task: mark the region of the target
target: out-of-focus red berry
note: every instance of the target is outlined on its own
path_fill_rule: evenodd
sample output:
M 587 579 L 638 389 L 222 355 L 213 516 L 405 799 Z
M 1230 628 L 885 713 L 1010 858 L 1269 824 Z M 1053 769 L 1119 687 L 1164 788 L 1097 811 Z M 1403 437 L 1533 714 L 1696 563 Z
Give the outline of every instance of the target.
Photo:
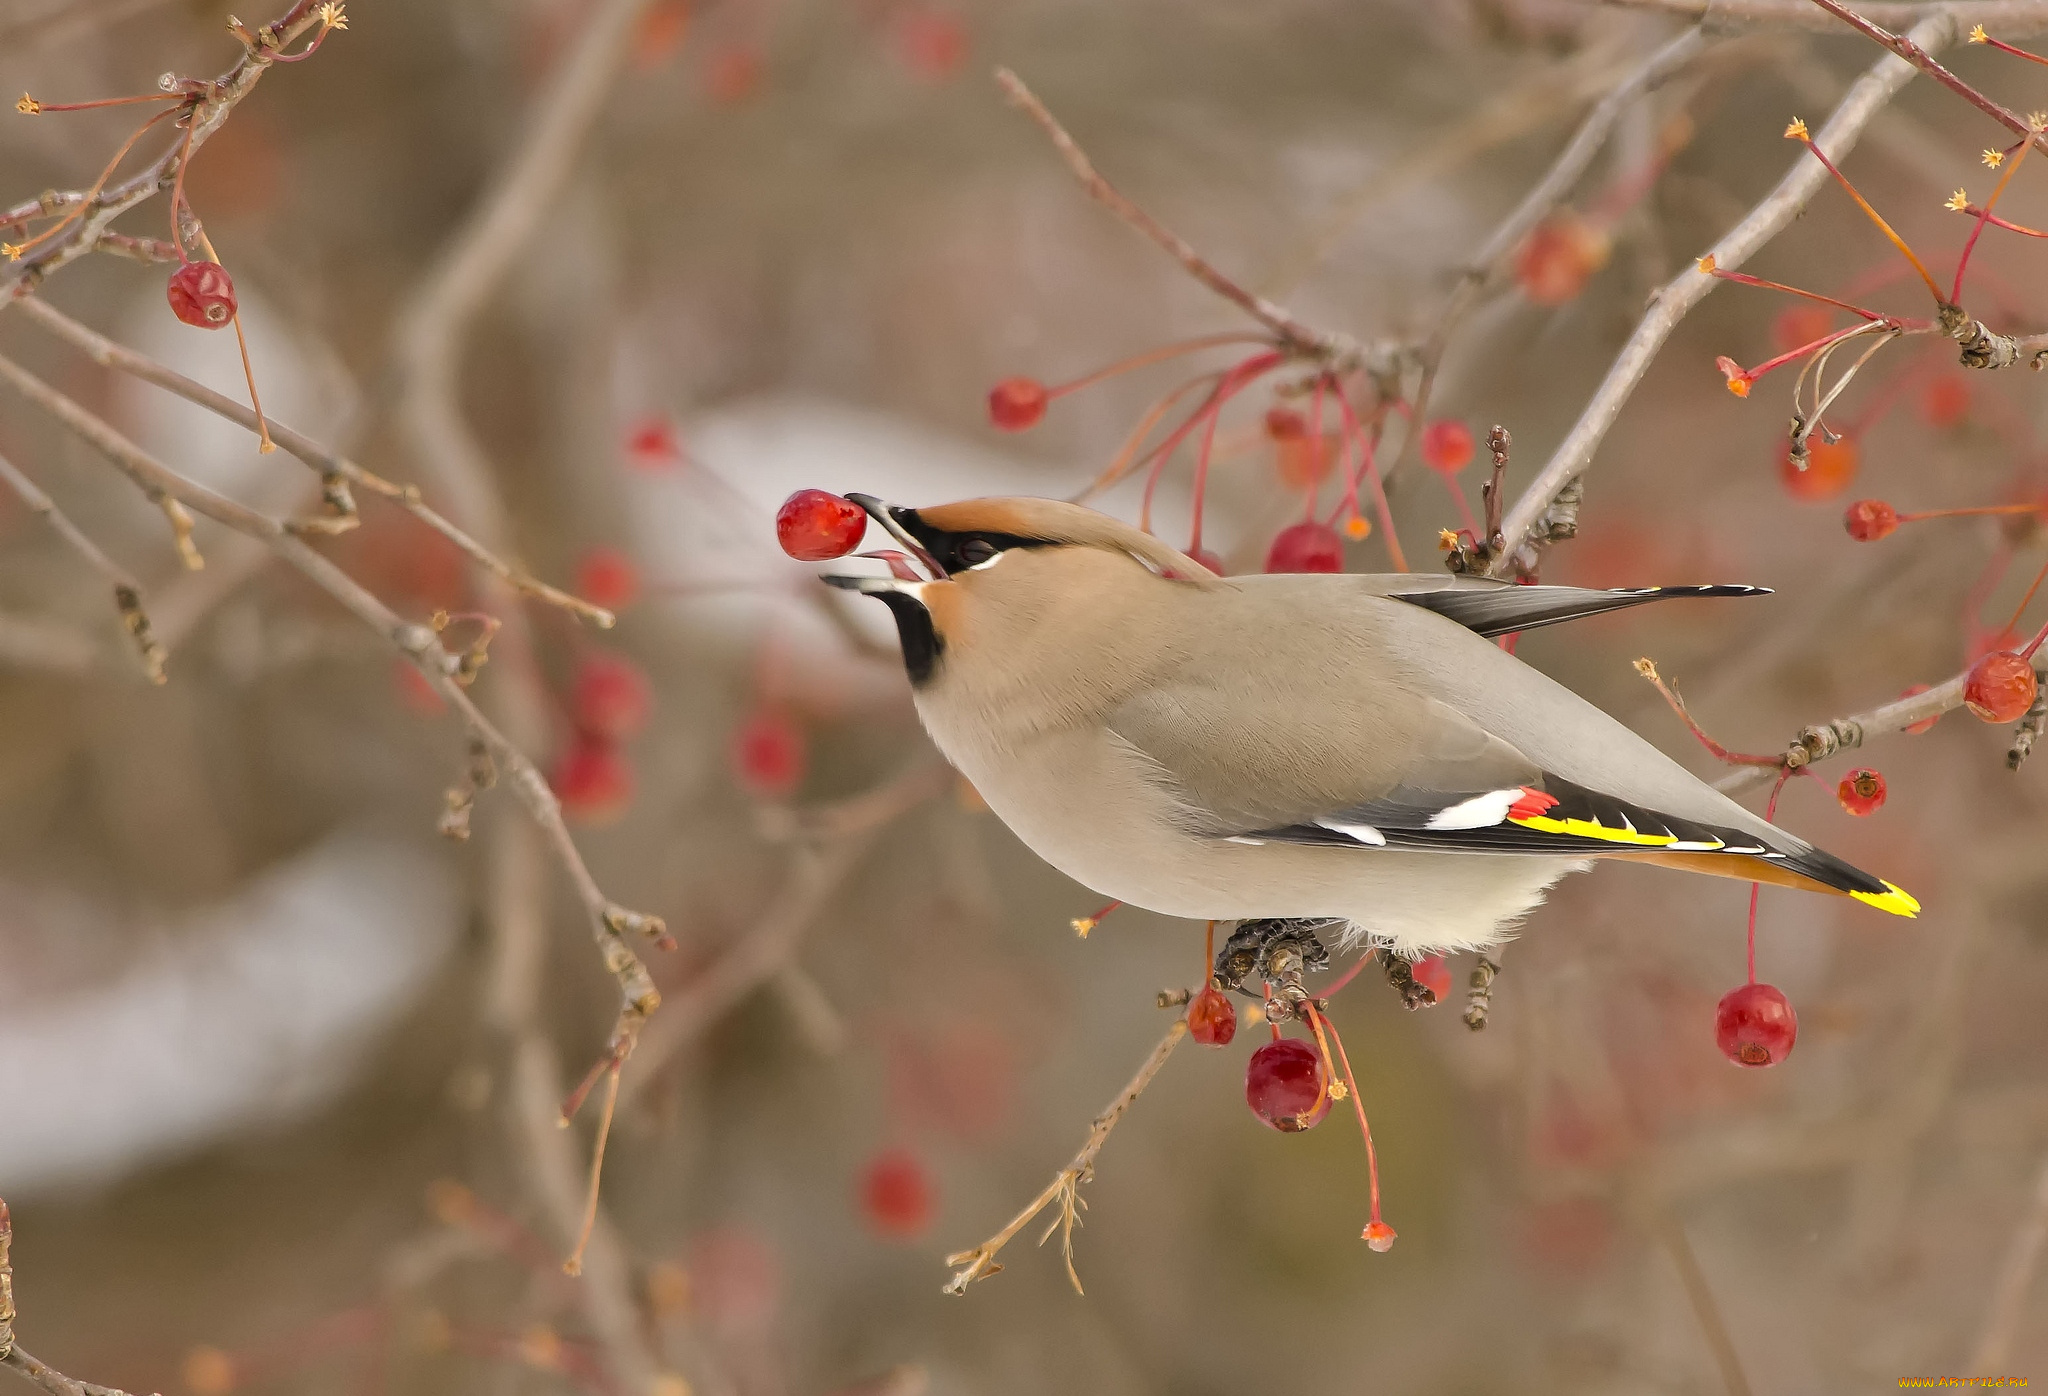
M 637 735 L 645 726 L 651 713 L 653 698 L 651 686 L 639 667 L 621 655 L 594 654 L 578 665 L 571 696 L 572 716 L 581 732 L 618 741 Z
M 1784 1060 L 1793 1048 L 1797 1031 L 1797 1017 L 1785 995 L 1772 985 L 1750 982 L 1724 996 L 1717 1006 L 1715 1024 L 1717 1046 L 1730 1061 L 1746 1067 L 1772 1066 Z
M 1880 773 L 1867 768 L 1854 769 L 1839 783 L 1836 793 L 1842 808 L 1851 815 L 1861 817 L 1875 813 L 1885 802 L 1887 793 L 1886 784 Z
M 1337 573 L 1344 567 L 1342 541 L 1335 531 L 1322 523 L 1309 521 L 1291 525 L 1276 536 L 1269 550 L 1264 570 L 1269 573 Z
M 902 17 L 897 23 L 895 37 L 898 56 L 915 76 L 930 82 L 943 82 L 957 75 L 968 56 L 969 42 L 966 27 L 959 17 L 940 10 L 918 9 Z
M 674 424 L 666 417 L 648 417 L 637 422 L 628 428 L 625 445 L 629 460 L 635 467 L 646 470 L 668 469 L 682 459 L 682 449 Z
M 1268 409 L 1264 416 L 1263 423 L 1266 436 L 1277 443 L 1306 438 L 1310 432 L 1309 424 L 1303 414 L 1297 410 L 1283 406 L 1275 406 Z
M 1440 419 L 1425 425 L 1420 442 L 1420 453 L 1426 465 L 1444 475 L 1455 474 L 1469 464 L 1475 453 L 1475 440 L 1470 428 L 1464 421 L 1453 419 Z
M 804 489 L 791 494 L 778 509 L 775 521 L 778 540 L 785 553 L 798 560 L 819 561 L 843 557 L 858 545 L 866 532 L 867 516 L 859 505 L 837 495 L 817 489 Z
M 229 324 L 237 312 L 237 299 L 232 279 L 224 267 L 212 261 L 195 261 L 183 264 L 167 281 L 167 299 L 176 317 L 187 324 L 206 329 L 219 329 Z
M 1411 967 L 1412 976 L 1416 982 L 1429 990 L 1438 1004 L 1449 1000 L 1452 987 L 1452 975 L 1445 957 L 1439 954 L 1432 954 L 1415 961 Z
M 441 696 L 412 662 L 405 659 L 393 660 L 393 676 L 401 698 L 408 709 L 423 716 L 434 716 L 444 711 L 446 704 Z
M 1246 1098 L 1251 1110 L 1264 1122 L 1282 1132 L 1298 1132 L 1311 1128 L 1327 1115 L 1331 1103 L 1321 1057 L 1315 1046 L 1298 1039 L 1279 1039 L 1262 1044 L 1253 1054 L 1247 1065 Z
M 605 737 L 579 733 L 556 763 L 550 782 L 566 816 L 573 821 L 594 825 L 608 824 L 620 818 L 630 805 L 634 791 L 633 774 L 616 745 Z
M 752 45 L 732 44 L 719 49 L 710 55 L 705 72 L 706 93 L 714 104 L 724 106 L 738 105 L 755 95 L 762 84 L 765 68 L 761 55 Z
M 1227 996 L 1212 986 L 1204 986 L 1190 1001 L 1187 1013 L 1190 1036 L 1203 1045 L 1224 1046 L 1234 1039 L 1237 1022 L 1235 1008 Z
M 1211 550 L 1204 548 L 1194 550 L 1188 554 L 1189 557 L 1215 575 L 1220 576 L 1226 575 L 1225 566 L 1221 558 Z
M 1301 491 L 1320 484 L 1327 476 L 1338 455 L 1335 439 L 1327 435 L 1306 434 L 1276 440 L 1275 468 L 1284 486 L 1293 491 Z
M 1515 255 L 1514 274 L 1526 298 L 1540 306 L 1561 306 L 1578 296 L 1592 276 L 1605 265 L 1612 250 L 1610 237 L 1570 208 L 1560 208 L 1531 232 Z
M 637 71 L 648 72 L 663 66 L 680 50 L 688 29 L 690 11 L 687 0 L 656 0 L 643 10 L 636 24 L 631 49 L 631 64 Z
M 638 569 L 626 555 L 615 549 L 600 547 L 587 551 L 577 564 L 575 589 L 578 595 L 596 605 L 615 612 L 623 609 L 637 597 L 639 589 Z
M 201 1345 L 189 1349 L 181 1363 L 181 1375 L 187 1389 L 195 1396 L 226 1396 L 234 1390 L 242 1374 L 231 1355 L 217 1347 Z
M 696 1314 L 716 1333 L 762 1334 L 769 1328 L 779 1308 L 782 1288 L 779 1262 L 775 1250 L 757 1231 L 735 1223 L 712 1228 L 696 1237 L 690 1246 L 686 1270 L 692 1280 L 691 1291 Z
M 732 737 L 731 756 L 735 777 L 746 790 L 760 798 L 780 798 L 793 792 L 803 779 L 806 762 L 806 745 L 802 730 L 780 708 L 760 708 L 742 723 Z
M 1832 444 L 1813 437 L 1808 443 L 1808 466 L 1803 472 L 1794 464 L 1788 447 L 1780 462 L 1780 477 L 1785 489 L 1795 498 L 1807 502 L 1824 501 L 1836 497 L 1847 489 L 1856 476 L 1859 460 L 1859 449 L 1852 439 L 1844 437 Z
M 1964 693 L 1965 704 L 1974 715 L 1988 723 L 2010 723 L 2022 718 L 2035 700 L 2038 681 L 2030 661 L 2009 650 L 1995 650 L 1979 658 L 1969 670 Z
M 1858 542 L 1876 541 L 1889 535 L 1897 528 L 1899 521 L 1896 511 L 1885 500 L 1865 499 L 1852 503 L 1844 513 L 1844 526 L 1850 536 Z
M 1049 400 L 1049 394 L 1044 384 L 1033 378 L 1019 376 L 1000 380 L 988 393 L 988 412 L 992 424 L 1003 431 L 1020 432 L 1035 426 L 1044 417 Z
M 871 1230 L 891 1240 L 912 1240 L 926 1232 L 935 1212 L 935 1186 L 923 1162 L 907 1149 L 891 1148 L 877 1153 L 864 1168 L 859 1183 L 860 1209 Z
M 1937 377 L 1926 385 L 1920 397 L 1921 413 L 1928 423 L 1938 428 L 1951 428 L 1962 422 L 1968 414 L 1972 402 L 1971 387 L 1961 374 L 1950 372 Z
M 1773 322 L 1772 339 L 1778 353 L 1788 353 L 1828 335 L 1834 329 L 1832 312 L 1820 306 L 1808 304 L 1795 306 L 1780 312 Z
M 1907 735 L 1920 735 L 1930 730 L 1938 723 L 1940 714 L 1908 725 L 1903 730 Z M 1909 687 L 1900 694 L 1901 698 L 1911 697 L 1928 691 L 1930 686 L 1926 684 L 1916 684 Z

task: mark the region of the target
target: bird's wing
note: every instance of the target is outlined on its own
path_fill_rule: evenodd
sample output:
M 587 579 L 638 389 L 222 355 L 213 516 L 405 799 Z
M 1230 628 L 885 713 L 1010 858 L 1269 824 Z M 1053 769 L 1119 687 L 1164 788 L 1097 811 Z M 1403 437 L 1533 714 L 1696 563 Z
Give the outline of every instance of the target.
M 1663 600 L 1693 598 L 1725 598 L 1770 595 L 1769 588 L 1746 585 L 1689 585 L 1617 589 L 1599 589 L 1546 585 L 1523 585 L 1484 577 L 1441 574 L 1349 574 L 1341 584 L 1360 593 L 1383 596 L 1432 611 L 1484 637 L 1490 638 Z M 1233 579 L 1241 586 L 1260 587 L 1257 578 Z
M 1672 814 L 1560 777 L 1442 701 L 1356 672 L 1337 699 L 1314 704 L 1243 665 L 1218 665 L 1150 687 L 1129 698 L 1110 718 L 1110 731 L 1142 757 L 1182 810 L 1190 833 L 1242 843 L 1291 843 L 1346 848 L 1564 857 L 1645 855 L 1719 872 L 1721 860 L 1761 863 L 1898 914 L 1912 915 L 1918 905 L 1902 891 L 1765 824 L 1767 833 Z

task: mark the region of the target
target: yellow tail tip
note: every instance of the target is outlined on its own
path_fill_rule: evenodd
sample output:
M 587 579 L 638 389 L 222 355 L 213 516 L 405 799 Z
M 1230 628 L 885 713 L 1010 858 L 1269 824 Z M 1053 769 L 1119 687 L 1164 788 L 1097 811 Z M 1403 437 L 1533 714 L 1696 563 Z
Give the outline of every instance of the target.
M 1907 917 L 1916 917 L 1920 909 L 1920 904 L 1913 896 L 1888 881 L 1883 883 L 1887 890 L 1883 893 L 1851 892 L 1851 896 L 1860 901 L 1889 913 Z

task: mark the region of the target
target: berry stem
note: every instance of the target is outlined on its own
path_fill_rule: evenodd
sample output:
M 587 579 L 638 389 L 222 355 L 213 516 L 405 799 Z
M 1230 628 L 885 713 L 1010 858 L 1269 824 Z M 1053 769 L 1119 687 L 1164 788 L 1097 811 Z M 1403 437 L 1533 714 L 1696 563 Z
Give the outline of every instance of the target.
M 1803 122 L 1795 121 L 1787 131 L 1788 137 L 1800 140 L 1822 164 L 1893 245 L 1913 266 L 1939 305 L 1946 303 L 1932 275 L 1906 242 L 1860 193 L 1823 151 L 1814 143 Z
M 1285 359 L 1276 351 L 1252 356 L 1226 371 L 1202 403 L 1147 457 L 1151 464 L 1141 502 L 1140 529 L 1151 533 L 1150 514 L 1157 486 L 1173 453 L 1192 431 L 1207 418 L 1212 418 L 1230 398 Z
M 1201 550 L 1206 487 L 1210 463 L 1219 419 L 1221 411 L 1211 411 L 1207 417 L 1197 455 L 1193 483 L 1190 553 L 1197 553 Z
M 197 122 L 188 120 L 178 159 L 178 165 L 169 206 L 169 217 L 172 236 L 171 241 L 178 254 L 181 265 L 189 262 L 181 229 L 180 212 L 184 205 L 183 187 L 192 149 Z
M 1974 43 L 1983 43 L 1997 50 L 2037 64 L 2048 65 L 2048 59 L 2010 44 L 1992 38 L 1983 32 L 1983 28 L 1980 24 L 1971 34 L 1970 41 Z
M 246 338 L 237 309 L 232 319 L 241 359 L 259 432 L 259 453 L 268 454 L 278 449 L 269 434 L 267 420 L 261 406 Z M 219 264 L 221 260 L 202 227 L 198 234 L 200 243 L 209 261 Z
M 1282 1035 L 1278 1025 L 1274 1020 L 1272 1012 L 1273 996 L 1271 985 L 1267 983 L 1262 985 L 1264 1000 L 1265 1011 L 1264 1015 L 1270 1031 L 1272 1040 L 1279 1041 Z
M 1243 343 L 1268 344 L 1267 338 L 1244 331 L 1237 331 L 1198 337 L 1155 348 L 1120 360 L 1062 384 L 1046 388 L 1046 396 L 1049 400 L 1090 387 L 1116 376 L 1174 358 L 1217 347 Z
M 1310 439 L 1313 444 L 1313 453 L 1305 489 L 1306 497 L 1303 522 L 1314 522 L 1319 499 L 1323 453 L 1327 447 L 1324 429 L 1325 378 L 1319 375 L 1314 384 L 1310 425 Z
M 126 105 L 156 102 L 176 102 L 188 100 L 189 94 L 184 92 L 148 94 L 71 103 L 45 103 L 26 97 L 16 108 L 34 114 L 78 111 Z
M 2004 631 L 2015 631 L 2023 614 L 2042 584 L 2044 579 L 2048 579 L 2048 561 L 2044 561 L 2042 568 L 2037 572 L 2005 627 Z
M 1663 680 L 1653 661 L 1646 657 L 1634 661 L 1639 674 L 1651 683 L 1691 733 L 1716 759 L 1728 764 L 1773 767 L 1782 765 L 1779 757 L 1737 753 L 1723 746 L 1706 733 L 1690 714 L 1681 696 Z
M 1361 475 L 1371 482 L 1375 505 L 1388 550 L 1396 572 L 1405 573 L 1410 570 L 1396 534 L 1389 505 L 1375 460 L 1374 442 L 1361 428 L 1348 397 L 1340 384 L 1335 384 L 1337 399 L 1344 423 L 1347 439 L 1357 439 L 1361 453 L 1360 467 L 1350 478 L 1346 493 L 1355 505 L 1357 488 Z
M 1369 950 L 1355 961 L 1349 969 L 1323 990 L 1321 997 L 1331 998 L 1349 984 L 1366 966 L 1377 958 L 1379 951 Z
M 1832 306 L 1848 311 L 1870 321 L 1885 318 L 1878 313 L 1844 300 L 1744 273 L 1719 268 L 1712 256 L 1699 259 L 1698 270 L 1717 278 L 1764 289 L 1771 289 Z
M 583 1256 L 594 1225 L 599 1196 L 603 1160 L 616 1105 L 623 1062 L 623 1055 L 615 1053 L 611 1057 L 607 1078 L 606 1092 L 594 1144 L 585 1206 L 574 1249 L 562 1265 L 563 1273 L 574 1276 L 581 1273 Z
M 2048 506 L 2040 503 L 2013 504 L 1956 508 L 1914 512 L 1900 512 L 1896 514 L 1896 521 L 1903 523 L 1950 517 L 2038 513 Z
M 1976 205 L 1965 202 L 1958 205 L 1952 205 L 1957 211 L 1974 216 L 1980 216 L 1984 221 L 2007 230 L 2035 238 L 2048 238 L 2048 232 L 2009 221 L 1990 212 L 1989 208 L 1982 208 Z
M 1110 463 L 1075 500 L 1081 502 L 1112 486 L 1122 479 L 1139 460 L 1139 450 L 1152 431 L 1182 398 L 1197 388 L 1216 385 L 1224 375 L 1219 372 L 1200 376 L 1182 383 L 1156 399 Z
M 1953 304 L 1960 301 L 1962 283 L 1971 257 L 1992 211 L 2020 166 L 2033 143 L 2033 138 L 2029 136 L 2018 143 L 2016 148 L 2008 148 L 2003 170 L 1973 228 L 1959 258 L 1949 301 Z
M 1475 544 L 1480 535 L 1480 527 L 1470 505 L 1469 500 L 1461 482 L 1456 477 L 1447 475 L 1442 477 L 1446 486 L 1456 503 L 1468 532 L 1473 536 Z
M 1360 1126 L 1368 1156 L 1370 1201 L 1369 1226 L 1383 1225 L 1381 1213 L 1381 1196 L 1376 1153 L 1368 1121 L 1341 1038 L 1336 1028 L 1310 1003 L 1306 1008 L 1310 1023 L 1326 1061 L 1330 1058 L 1329 1040 L 1336 1043 L 1337 1059 L 1342 1068 L 1342 1079 L 1352 1102 Z M 1326 1027 L 1329 1041 L 1324 1040 Z
M 1747 982 L 1753 984 L 1757 982 L 1756 971 L 1756 927 L 1760 882 L 1752 882 L 1748 912 L 1746 943 Z M 1766 807 L 1765 818 L 1767 822 L 1774 820 L 1776 806 L 1780 795 L 1787 781 L 1793 773 L 1790 768 L 1783 768 L 1775 780 Z
M 23 244 L 8 246 L 7 257 L 13 260 L 54 236 L 82 216 L 93 203 L 121 162 L 143 136 L 159 122 L 174 114 L 176 108 L 169 108 L 148 119 L 127 138 L 76 205 L 60 220 Z
M 1214 964 L 1214 938 L 1216 922 L 1213 918 L 1207 921 L 1205 933 L 1205 947 L 1202 973 L 1198 981 L 1199 986 L 1207 987 L 1211 984 Z
M 1869 322 L 1834 332 L 1769 359 L 1753 368 L 1742 369 L 1740 376 L 1745 383 L 1752 382 L 1783 365 L 1831 347 L 1848 338 L 1867 332 Z

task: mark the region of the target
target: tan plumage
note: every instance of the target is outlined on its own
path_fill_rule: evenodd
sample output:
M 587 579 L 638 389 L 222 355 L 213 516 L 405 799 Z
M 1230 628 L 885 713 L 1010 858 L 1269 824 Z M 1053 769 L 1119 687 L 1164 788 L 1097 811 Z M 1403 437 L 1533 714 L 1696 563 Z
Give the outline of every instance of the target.
M 1830 858 L 1723 797 L 1617 722 L 1478 634 L 1651 599 L 1651 594 L 1506 587 L 1463 578 L 1305 575 L 1217 578 L 1160 541 L 1083 507 L 1034 499 L 988 499 L 907 511 L 853 496 L 934 570 L 931 582 L 837 579 L 889 601 L 901 628 L 920 715 L 932 739 L 1025 843 L 1077 881 L 1125 902 L 1185 918 L 1338 917 L 1403 952 L 1491 946 L 1559 878 L 1597 856 L 1627 856 L 1840 893 L 1911 915 L 1911 898 Z

